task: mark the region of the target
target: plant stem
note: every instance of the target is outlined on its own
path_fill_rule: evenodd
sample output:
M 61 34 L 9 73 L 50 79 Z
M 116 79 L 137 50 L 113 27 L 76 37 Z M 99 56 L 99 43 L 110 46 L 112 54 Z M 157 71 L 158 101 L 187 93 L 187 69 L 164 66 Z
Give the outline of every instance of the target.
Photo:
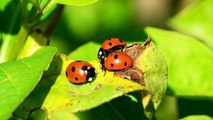
M 52 17 L 52 18 L 48 26 L 45 31 L 45 33 L 48 37 L 50 35 L 58 20 L 59 19 L 64 7 L 64 5 L 59 5 L 56 10 Z
M 1 35 L 2 41 L 0 52 L 0 63 L 8 61 L 8 58 L 10 54 L 9 54 L 13 47 L 15 40 L 13 35 L 12 34 L 13 30 L 14 32 L 14 27 L 16 24 L 17 19 L 18 21 L 18 16 L 20 15 L 19 13 L 21 9 L 21 5 L 19 4 L 18 4 L 16 9 L 18 10 L 16 11 L 14 11 L 13 17 L 10 23 L 8 31 L 5 32 L 7 33 L 3 33 L 2 31 Z
M 15 42 L 11 50 L 8 55 L 9 55 L 9 56 L 7 60 L 8 61 L 16 60 L 17 57 L 19 53 L 23 47 L 27 38 L 29 32 L 25 27 L 21 26 L 21 27 L 18 34 Z

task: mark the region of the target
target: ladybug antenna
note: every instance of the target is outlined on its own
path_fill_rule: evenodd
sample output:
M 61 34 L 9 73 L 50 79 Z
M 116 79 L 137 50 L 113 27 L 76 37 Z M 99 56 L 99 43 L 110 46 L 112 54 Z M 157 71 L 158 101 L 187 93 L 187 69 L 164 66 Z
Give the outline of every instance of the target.
M 107 75 L 106 74 L 106 70 L 103 66 L 102 68 L 101 66 L 102 72 L 104 72 L 104 75 L 103 76 Z
M 106 74 L 106 69 L 101 69 L 104 71 L 104 75 L 103 76 L 107 75 Z

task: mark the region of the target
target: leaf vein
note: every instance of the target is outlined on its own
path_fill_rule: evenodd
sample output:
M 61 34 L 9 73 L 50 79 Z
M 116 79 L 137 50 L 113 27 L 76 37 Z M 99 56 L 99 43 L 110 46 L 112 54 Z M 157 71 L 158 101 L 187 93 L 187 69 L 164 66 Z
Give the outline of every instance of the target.
M 3 73 L 4 72 L 7 76 L 7 78 L 3 80 L 0 81 L 0 83 L 2 83 L 8 80 L 9 79 L 9 75 L 5 72 L 7 71 L 4 71 L 1 67 L 0 69 Z
M 0 70 L 1 70 L 7 75 L 8 79 L 6 80 L 4 81 L 7 81 L 8 80 L 11 84 L 16 90 L 19 95 L 20 93 L 20 92 L 16 86 L 14 84 L 10 76 L 4 69 L 0 68 Z

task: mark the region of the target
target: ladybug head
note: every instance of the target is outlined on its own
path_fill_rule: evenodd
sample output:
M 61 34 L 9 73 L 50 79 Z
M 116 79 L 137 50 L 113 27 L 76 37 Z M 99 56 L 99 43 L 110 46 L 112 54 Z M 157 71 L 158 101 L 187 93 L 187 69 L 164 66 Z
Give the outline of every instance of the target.
M 87 74 L 86 79 L 88 82 L 92 82 L 96 77 L 96 75 L 95 68 L 90 68 L 88 69 L 87 70 Z
M 103 48 L 100 48 L 98 52 L 98 59 L 101 60 L 108 56 L 109 52 L 108 50 L 103 50 Z
M 101 47 L 98 52 L 98 59 L 101 60 L 102 58 L 103 56 L 104 58 L 104 51 Z
M 98 58 L 100 62 L 100 66 L 103 70 L 103 67 L 104 59 L 108 56 L 110 52 L 107 50 L 103 50 L 103 48 L 101 47 L 98 52 Z

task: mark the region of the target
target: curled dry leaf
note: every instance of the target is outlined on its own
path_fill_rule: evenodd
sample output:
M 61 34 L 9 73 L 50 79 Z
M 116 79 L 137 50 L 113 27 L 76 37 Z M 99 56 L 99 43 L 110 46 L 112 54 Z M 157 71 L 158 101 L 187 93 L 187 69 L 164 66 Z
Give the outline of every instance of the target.
M 118 76 L 127 78 L 144 86 L 148 89 L 148 93 L 142 92 L 143 99 L 142 100 L 145 111 L 145 112 L 150 119 L 152 117 L 154 112 L 157 108 L 161 101 L 161 100 L 165 93 L 167 86 L 167 64 L 166 60 L 162 54 L 156 49 L 153 43 L 149 37 L 148 37 L 146 41 L 143 45 L 141 44 L 135 43 L 129 46 L 127 46 L 124 52 L 130 56 L 133 60 L 134 64 L 134 66 L 124 71 L 119 71 L 115 72 L 115 75 Z M 151 106 L 152 110 L 149 110 Z

